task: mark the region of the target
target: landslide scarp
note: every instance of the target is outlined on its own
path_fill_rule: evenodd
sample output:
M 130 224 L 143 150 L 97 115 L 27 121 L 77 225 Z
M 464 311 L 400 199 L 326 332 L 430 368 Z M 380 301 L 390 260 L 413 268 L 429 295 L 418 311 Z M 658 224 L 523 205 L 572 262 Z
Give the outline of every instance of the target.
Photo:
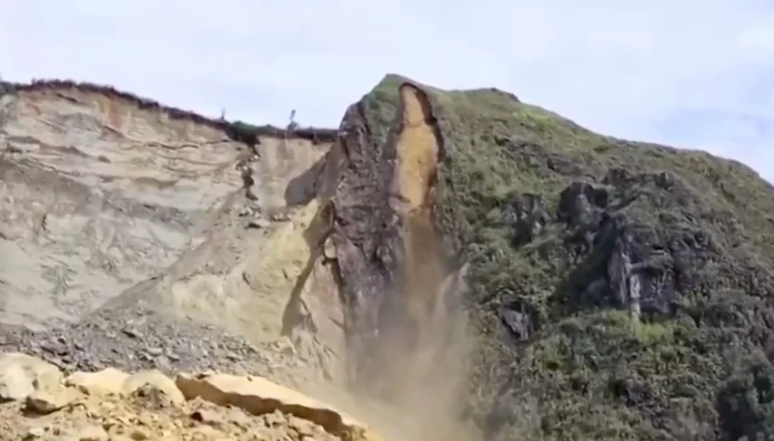
M 438 132 L 432 106 L 422 88 L 408 82 L 395 87 L 400 96 L 389 115 L 389 123 L 381 127 L 371 125 L 362 102 L 350 107 L 343 121 L 341 146 L 347 157 L 347 167 L 342 169 L 336 194 L 331 201 L 335 211 L 332 241 L 335 247 L 342 294 L 346 300 L 348 354 L 351 385 L 362 396 L 377 397 L 395 406 L 408 417 L 412 432 L 423 438 L 446 439 L 453 437 L 465 438 L 460 421 L 461 387 L 466 379 L 466 362 L 470 341 L 466 332 L 466 317 L 458 300 L 461 278 L 460 269 L 441 246 L 442 239 L 433 222 L 433 195 L 437 181 L 438 165 L 443 155 L 443 139 Z M 382 139 L 373 137 L 372 129 L 384 130 Z
M 108 365 L 136 368 L 145 367 L 202 369 L 215 366 L 258 364 L 267 369 L 281 361 L 257 354 L 250 344 L 284 347 L 291 331 L 313 330 L 318 337 L 305 337 L 305 356 L 320 375 L 333 376 L 336 368 L 336 341 L 342 339 L 340 301 L 333 272 L 319 258 L 325 226 L 315 220 L 321 206 L 317 187 L 328 185 L 323 161 L 337 137 L 337 130 L 296 128 L 292 131 L 210 119 L 103 86 L 63 81 L 40 81 L 25 85 L 6 84 L 0 102 L 0 257 L 0 323 L 10 327 L 0 344 L 17 349 L 30 349 L 54 359 L 65 368 L 93 369 Z M 19 325 L 47 334 L 35 334 L 12 327 Z

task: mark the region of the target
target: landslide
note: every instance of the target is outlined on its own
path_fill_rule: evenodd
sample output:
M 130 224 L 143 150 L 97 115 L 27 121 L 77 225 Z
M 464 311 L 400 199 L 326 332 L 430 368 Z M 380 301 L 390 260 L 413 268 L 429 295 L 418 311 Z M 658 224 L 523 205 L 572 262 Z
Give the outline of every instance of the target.
M 396 129 L 396 114 L 406 114 L 407 90 L 426 108 L 425 117 L 413 120 L 416 165 L 431 157 L 426 138 L 435 136 L 438 164 L 428 195 L 433 228 L 446 266 L 467 269 L 467 290 L 464 300 L 479 338 L 474 354 L 468 411 L 491 440 L 519 439 L 604 440 L 768 439 L 774 435 L 774 368 L 771 363 L 774 319 L 774 193 L 771 186 L 745 165 L 701 152 L 611 138 L 590 131 L 552 112 L 520 102 L 514 95 L 493 89 L 442 91 L 391 74 L 349 111 L 352 162 L 363 163 L 380 154 L 386 163 L 400 163 L 400 123 Z M 396 256 L 378 243 L 363 241 L 359 249 L 367 262 L 358 267 L 389 274 Z M 414 265 L 429 280 L 437 279 L 434 269 Z M 412 196 L 404 196 L 397 205 L 411 205 Z M 415 231 L 430 228 L 419 219 Z M 435 240 L 432 234 L 418 233 L 416 237 Z
M 771 436 L 774 371 L 770 363 L 772 264 L 772 188 L 747 167 L 703 153 L 604 137 L 499 90 L 443 91 L 392 74 L 347 111 L 338 130 L 256 127 L 205 118 L 105 87 L 63 81 L 4 86 L 0 109 L 0 348 L 38 355 L 64 370 L 136 369 L 248 371 L 295 384 L 310 372 L 359 396 L 358 411 L 373 397 L 391 404 L 421 438 L 469 438 L 455 422 L 474 420 L 486 439 L 759 439 Z M 397 417 L 377 409 L 369 423 L 388 427 Z
M 353 105 L 339 130 L 261 127 L 206 118 L 105 86 L 67 81 L 36 81 L 30 84 L 2 84 L 0 135 L 0 350 L 36 355 L 67 372 L 98 371 L 108 367 L 126 370 L 158 369 L 164 372 L 217 370 L 265 376 L 355 411 L 392 438 L 451 439 L 465 437 L 457 419 L 464 380 L 464 320 L 457 303 L 464 271 L 448 266 L 436 249 L 437 236 L 431 221 L 430 201 L 441 147 L 431 123 L 432 112 L 419 89 L 405 89 L 400 111 L 394 114 L 396 142 L 383 146 L 362 143 L 362 119 Z M 373 244 L 384 266 L 372 266 Z

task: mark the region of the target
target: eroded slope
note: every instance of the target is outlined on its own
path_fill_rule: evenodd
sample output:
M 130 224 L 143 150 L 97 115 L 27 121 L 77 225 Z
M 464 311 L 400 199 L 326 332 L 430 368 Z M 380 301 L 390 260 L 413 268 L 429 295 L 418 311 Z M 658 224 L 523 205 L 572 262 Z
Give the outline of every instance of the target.
M 2 101 L 0 134 L 2 195 L 0 323 L 48 330 L 71 322 L 70 338 L 53 339 L 47 345 L 71 367 L 96 367 L 130 355 L 136 365 L 158 364 L 157 347 L 175 348 L 159 362 L 173 365 L 189 354 L 193 363 L 197 350 L 185 348 L 194 343 L 204 355 L 214 351 L 239 358 L 251 351 L 234 340 L 221 350 L 183 322 L 164 321 L 158 314 L 176 315 L 221 328 L 252 343 L 271 344 L 305 323 L 334 341 L 341 338 L 339 296 L 330 270 L 321 266 L 316 235 L 317 193 L 323 160 L 336 138 L 336 130 L 301 129 L 290 131 L 211 120 L 105 87 L 57 81 L 44 81 L 26 85 L 7 85 Z M 110 348 L 124 346 L 130 354 L 116 354 Z M 315 292 L 299 302 L 300 292 Z M 95 329 L 112 329 L 104 334 L 90 331 Z M 18 335 L 10 340 L 37 339 Z M 320 363 L 333 357 L 328 350 Z
M 7 323 L 46 326 L 75 321 L 87 312 L 136 283 L 153 276 L 176 261 L 184 251 L 202 241 L 207 213 L 242 186 L 240 176 L 233 166 L 244 147 L 224 137 L 221 131 L 184 120 L 167 121 L 163 114 L 139 110 L 135 104 L 75 88 L 50 88 L 42 86 L 4 95 L 2 99 L 2 131 L 3 239 L 0 253 L 4 256 L 2 321 Z

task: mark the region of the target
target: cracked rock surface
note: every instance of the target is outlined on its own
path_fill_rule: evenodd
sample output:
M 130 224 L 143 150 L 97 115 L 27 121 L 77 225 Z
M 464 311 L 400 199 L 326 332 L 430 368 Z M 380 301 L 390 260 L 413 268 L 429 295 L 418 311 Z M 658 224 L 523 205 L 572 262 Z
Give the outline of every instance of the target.
M 55 366 L 41 359 L 20 353 L 2 353 L 0 359 L 0 439 L 106 441 L 178 440 L 183 441 L 223 440 L 376 441 L 380 439 L 370 428 L 335 409 L 263 378 L 214 373 L 166 375 L 157 370 L 143 370 L 131 373 L 109 368 L 94 372 L 77 372 L 66 375 Z

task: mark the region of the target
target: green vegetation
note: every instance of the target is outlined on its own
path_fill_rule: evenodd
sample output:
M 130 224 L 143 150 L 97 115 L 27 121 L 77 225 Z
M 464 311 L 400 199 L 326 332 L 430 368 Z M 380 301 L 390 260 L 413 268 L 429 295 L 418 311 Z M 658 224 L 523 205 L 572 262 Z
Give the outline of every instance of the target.
M 471 406 L 488 439 L 606 440 L 773 439 L 774 369 L 766 356 L 772 345 L 774 274 L 774 191 L 756 173 L 741 164 L 699 152 L 620 140 L 595 134 L 566 119 L 497 90 L 447 91 L 424 88 L 431 96 L 445 143 L 445 156 L 436 193 L 436 222 L 454 251 L 471 263 L 470 300 L 482 336 Z M 390 75 L 361 102 L 374 140 L 385 142 L 397 105 L 397 87 L 404 79 Z M 509 332 L 503 317 L 507 309 L 531 324 L 518 333 Z M 635 290 L 627 278 L 637 278 L 640 300 L 620 297 Z M 626 257 L 633 266 L 619 278 L 616 263 Z M 634 302 L 642 305 L 641 317 L 632 317 L 627 310 Z

